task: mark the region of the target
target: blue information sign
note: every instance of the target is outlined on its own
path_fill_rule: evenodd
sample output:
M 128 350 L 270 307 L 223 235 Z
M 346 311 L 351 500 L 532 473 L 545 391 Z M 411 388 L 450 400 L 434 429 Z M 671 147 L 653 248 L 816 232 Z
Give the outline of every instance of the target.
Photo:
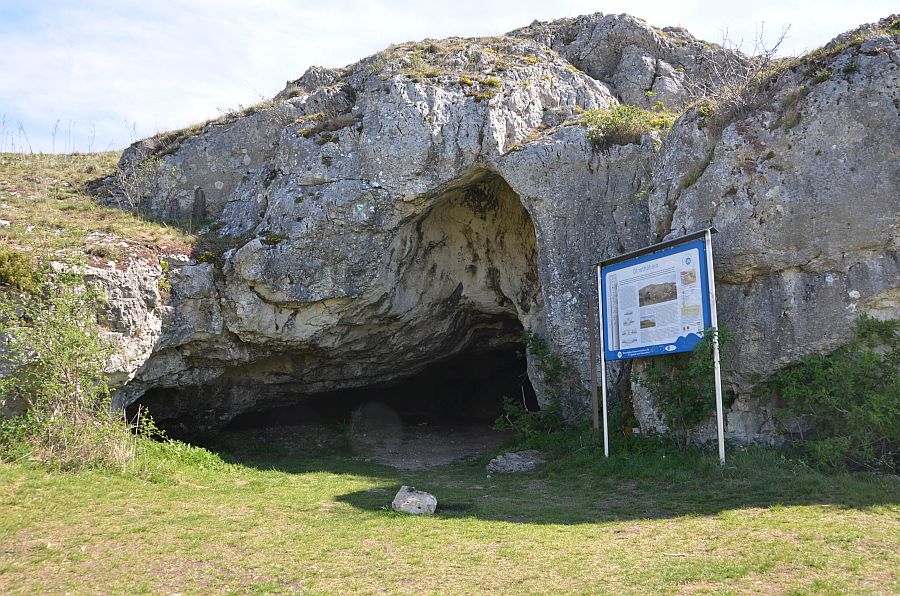
M 667 243 L 658 250 L 598 265 L 597 270 L 600 299 L 604 357 L 608 361 L 691 351 L 702 338 L 704 330 L 712 326 L 710 308 L 710 290 L 706 242 L 695 235 L 680 243 Z

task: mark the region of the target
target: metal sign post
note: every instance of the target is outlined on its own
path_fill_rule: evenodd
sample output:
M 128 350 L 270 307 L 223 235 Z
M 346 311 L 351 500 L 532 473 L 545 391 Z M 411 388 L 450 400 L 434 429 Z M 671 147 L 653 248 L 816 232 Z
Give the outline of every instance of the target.
M 592 292 L 589 296 L 588 315 L 590 343 L 590 359 L 591 394 L 592 404 L 593 428 L 596 439 L 596 434 L 599 430 L 599 418 L 597 392 L 597 374 L 596 365 L 597 349 L 596 351 L 597 337 L 596 320 L 594 312 L 594 303 Z
M 711 324 L 713 331 L 713 354 L 716 400 L 717 432 L 720 464 L 725 465 L 724 420 L 724 412 L 722 395 L 719 342 L 714 273 L 711 237 L 711 229 L 706 229 L 705 238 L 707 269 L 709 280 L 709 300 Z
M 601 384 L 603 428 L 604 446 L 604 457 L 609 458 L 609 444 L 608 421 L 607 398 L 606 369 L 605 350 L 602 343 L 603 331 L 603 320 L 601 314 L 599 327 L 601 340 Z
M 595 434 L 599 429 L 599 418 L 600 418 L 597 395 L 596 352 L 597 340 L 598 334 L 593 293 L 591 293 L 589 299 L 589 325 L 591 356 L 591 384 L 593 427 Z M 605 364 L 605 360 L 603 357 L 603 351 L 601 348 L 601 375 L 603 419 L 603 431 L 604 453 L 605 457 L 609 457 L 608 423 L 606 391 Z M 599 336 L 602 337 L 602 329 Z
M 601 387 L 604 429 L 604 454 L 609 457 L 606 374 L 605 365 L 608 360 L 621 360 L 693 351 L 708 330 L 712 333 L 714 373 L 715 377 L 717 430 L 720 463 L 725 464 L 724 425 L 724 411 L 722 399 L 720 357 L 711 236 L 717 230 L 710 228 L 603 261 L 596 266 L 599 301 L 599 321 L 601 360 Z M 592 312 L 591 316 L 592 378 L 592 396 L 596 395 L 594 336 L 596 332 Z M 597 405 L 594 397 L 595 425 Z
M 589 325 L 591 352 L 592 407 L 595 432 L 599 430 L 599 419 L 600 415 L 598 411 L 596 368 L 596 341 L 598 336 L 600 337 L 601 377 L 602 409 L 604 456 L 608 458 L 609 454 L 608 416 L 607 403 L 606 370 L 605 350 L 603 343 L 603 326 L 602 295 L 599 304 L 599 312 L 595 313 L 595 306 L 592 292 L 589 299 Z M 598 333 L 598 326 L 594 321 L 599 319 L 599 336 Z

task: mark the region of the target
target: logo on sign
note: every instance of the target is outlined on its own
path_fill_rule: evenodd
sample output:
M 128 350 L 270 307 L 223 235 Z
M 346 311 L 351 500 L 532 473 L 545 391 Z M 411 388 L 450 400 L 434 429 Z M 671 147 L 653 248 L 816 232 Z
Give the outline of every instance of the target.
M 667 345 L 664 349 L 669 352 L 674 351 L 676 348 L 676 346 L 674 345 Z
M 617 353 L 617 357 L 621 358 L 622 356 L 622 352 L 620 351 L 618 352 Z

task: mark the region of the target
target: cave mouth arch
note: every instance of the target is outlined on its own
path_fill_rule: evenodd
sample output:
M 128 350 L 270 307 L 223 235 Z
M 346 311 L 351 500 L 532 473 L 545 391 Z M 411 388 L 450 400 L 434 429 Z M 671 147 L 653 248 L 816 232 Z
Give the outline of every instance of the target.
M 153 388 L 135 403 L 147 406 L 161 428 L 177 439 L 214 431 L 345 421 L 367 403 L 380 403 L 395 411 L 404 424 L 488 424 L 502 413 L 504 397 L 520 401 L 530 409 L 537 409 L 538 400 L 529 377 L 523 332 L 539 328 L 544 309 L 537 267 L 537 243 L 534 223 L 519 197 L 499 174 L 486 168 L 475 168 L 423 199 L 427 207 L 406 218 L 392 237 L 379 276 L 378 297 L 361 299 L 354 320 L 341 321 L 340 329 L 317 344 L 283 348 L 246 365 L 230 368 L 207 384 L 177 389 Z

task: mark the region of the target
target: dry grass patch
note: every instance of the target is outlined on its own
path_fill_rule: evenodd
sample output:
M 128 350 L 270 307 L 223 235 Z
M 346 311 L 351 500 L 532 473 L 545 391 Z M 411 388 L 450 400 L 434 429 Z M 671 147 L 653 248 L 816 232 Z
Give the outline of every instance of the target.
M 113 173 L 120 154 L 115 152 L 89 154 L 49 155 L 0 154 L 0 221 L 0 242 L 18 250 L 47 254 L 62 250 L 115 259 L 118 255 L 108 242 L 96 242 L 89 236 L 93 233 L 112 234 L 131 242 L 167 252 L 191 253 L 195 242 L 195 237 L 169 225 L 140 218 L 134 214 L 97 204 L 85 190 L 85 182 Z

